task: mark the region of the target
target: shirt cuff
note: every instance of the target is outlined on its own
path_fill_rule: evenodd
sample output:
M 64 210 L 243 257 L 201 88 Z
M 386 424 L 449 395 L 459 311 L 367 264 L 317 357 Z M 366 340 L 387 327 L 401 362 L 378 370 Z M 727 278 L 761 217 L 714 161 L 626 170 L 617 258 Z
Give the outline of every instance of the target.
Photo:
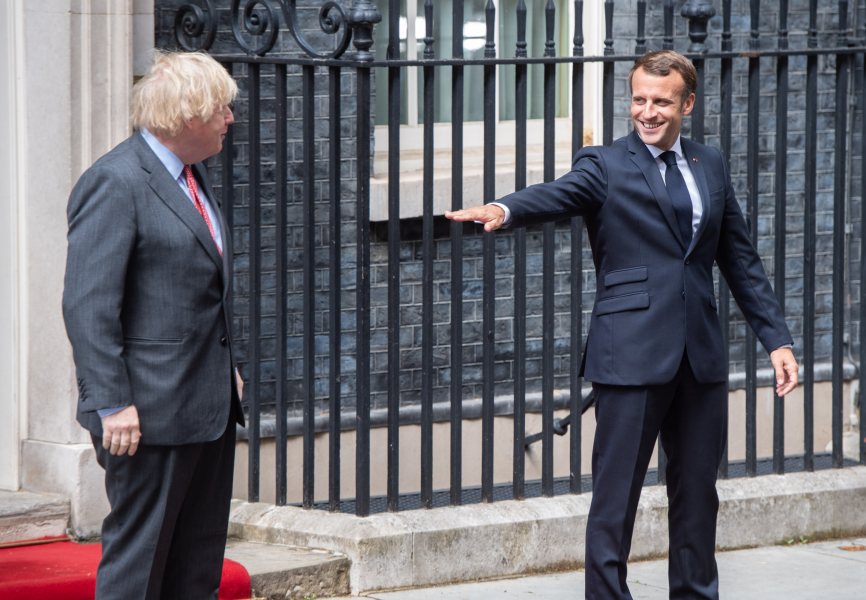
M 497 202 L 492 202 L 488 204 L 494 205 L 499 207 L 504 210 L 505 216 L 503 222 L 502 227 L 507 227 L 510 223 L 511 217 L 511 213 L 509 208 L 505 205 L 501 203 Z
M 97 413 L 101 419 L 110 416 L 119 412 L 128 407 L 124 406 L 114 407 L 103 409 L 97 410 Z

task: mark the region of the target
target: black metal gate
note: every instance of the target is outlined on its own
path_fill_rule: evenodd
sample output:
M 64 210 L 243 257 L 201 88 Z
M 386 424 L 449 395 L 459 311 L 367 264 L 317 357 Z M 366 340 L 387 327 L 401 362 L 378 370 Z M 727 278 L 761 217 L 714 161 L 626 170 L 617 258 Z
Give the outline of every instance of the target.
M 527 186 L 527 129 L 543 127 L 543 180 L 554 179 L 558 116 L 569 116 L 572 153 L 583 145 L 586 113 L 584 88 L 593 77 L 601 87 L 601 117 L 596 139 L 607 145 L 626 129 L 624 76 L 637 54 L 659 47 L 682 49 L 694 60 L 700 79 L 689 136 L 719 146 L 729 160 L 754 240 L 773 274 L 776 290 L 792 324 L 803 368 L 802 451 L 785 454 L 785 401 L 773 400 L 772 457 L 761 458 L 757 450 L 758 392 L 767 366 L 719 280 L 719 307 L 729 342 L 733 387 L 745 389 L 745 461 L 722 464 L 722 476 L 842 466 L 845 382 L 863 389 L 864 289 L 866 246 L 861 241 L 866 204 L 860 200 L 866 170 L 863 63 L 866 7 L 860 2 L 819 3 L 815 1 L 604 1 L 603 20 L 587 22 L 584 1 L 418 2 L 414 11 L 425 31 L 409 39 L 405 2 L 380 0 L 385 18 L 372 0 L 348 2 L 240 1 L 161 2 L 163 44 L 170 29 L 180 47 L 210 50 L 242 84 L 237 121 L 216 164 L 222 201 L 236 238 L 235 312 L 238 337 L 244 341 L 243 369 L 249 413 L 249 498 L 258 500 L 261 477 L 275 477 L 276 503 L 287 503 L 289 463 L 302 462 L 303 505 L 357 513 L 582 491 L 589 487 L 581 467 L 581 407 L 585 394 L 576 373 L 595 286 L 580 220 L 494 235 L 442 220 L 435 205 L 437 110 L 448 98 L 450 209 L 495 199 L 498 176 L 496 131 L 501 120 L 514 122 L 514 187 Z M 421 147 L 421 215 L 401 219 L 401 134 L 408 94 L 417 100 Z M 371 223 L 370 201 L 377 96 L 387 130 L 387 220 Z M 476 106 L 481 114 L 483 197 L 464 198 L 466 114 Z M 832 382 L 832 453 L 814 452 L 815 380 Z M 401 425 L 420 424 L 419 490 L 400 490 Z M 481 419 L 481 487 L 468 489 L 463 480 L 463 424 L 468 419 Z M 494 478 L 494 421 L 505 413 L 513 420 L 511 481 Z M 387 427 L 387 491 L 380 499 L 371 494 L 371 429 Z M 434 491 L 434 422 L 449 422 L 449 488 Z M 342 432 L 354 432 L 354 499 L 341 498 Z M 554 477 L 554 434 L 569 434 L 569 477 Z M 526 481 L 525 448 L 541 441 L 541 480 Z M 467 56 L 467 9 L 483 15 L 483 31 Z M 275 473 L 260 472 L 262 437 L 275 439 Z M 591 56 L 584 44 L 589 27 L 603 33 L 603 53 Z M 317 504 L 314 479 L 327 468 L 328 501 Z M 497 46 L 496 29 L 512 23 L 514 47 Z M 526 434 L 527 412 L 541 412 L 540 434 Z M 859 461 L 866 464 L 866 420 L 859 420 Z M 542 40 L 531 52 L 526 23 L 533 18 Z M 327 460 L 315 455 L 316 434 L 327 436 Z M 302 436 L 302 455 L 289 456 L 287 439 Z M 375 55 L 374 32 L 387 30 L 385 51 Z M 511 119 L 498 119 L 502 96 L 509 96 Z M 410 93 L 404 85 L 410 72 L 418 73 L 418 89 Z M 450 5 L 451 22 L 436 21 L 441 5 Z M 439 45 L 435 32 L 451 39 L 451 49 Z M 514 5 L 506 21 L 496 4 Z M 570 48 L 562 48 L 563 31 L 570 31 Z

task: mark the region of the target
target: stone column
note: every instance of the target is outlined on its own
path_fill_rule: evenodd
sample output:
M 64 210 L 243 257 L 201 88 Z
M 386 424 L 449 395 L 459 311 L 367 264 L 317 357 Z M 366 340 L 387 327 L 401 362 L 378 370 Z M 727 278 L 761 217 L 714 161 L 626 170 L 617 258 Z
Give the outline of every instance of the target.
M 136 12 L 153 14 L 152 0 L 13 0 L 21 16 L 22 42 L 18 65 L 22 100 L 17 108 L 19 133 L 25 150 L 19 155 L 21 177 L 17 203 L 19 264 L 17 293 L 19 322 L 20 394 L 19 410 L 25 415 L 21 432 L 20 483 L 27 490 L 60 493 L 71 499 L 71 529 L 81 535 L 95 535 L 107 509 L 101 470 L 96 464 L 89 437 L 74 419 L 77 396 L 73 363 L 61 315 L 61 299 L 65 261 L 66 201 L 76 178 L 98 157 L 130 134 L 128 110 L 133 74 L 133 35 Z
M 0 5 L 0 131 L 4 131 L 4 143 L 0 145 L 0 456 L 5 457 L 0 463 L 0 488 L 14 490 L 18 488 L 19 476 L 19 423 L 21 414 L 19 404 L 19 374 L 20 370 L 18 347 L 19 331 L 18 306 L 18 233 L 17 228 L 19 193 L 21 183 L 18 170 L 18 157 L 23 150 L 17 119 L 20 104 L 16 83 L 20 70 L 16 60 L 20 37 L 21 0 L 16 0 Z

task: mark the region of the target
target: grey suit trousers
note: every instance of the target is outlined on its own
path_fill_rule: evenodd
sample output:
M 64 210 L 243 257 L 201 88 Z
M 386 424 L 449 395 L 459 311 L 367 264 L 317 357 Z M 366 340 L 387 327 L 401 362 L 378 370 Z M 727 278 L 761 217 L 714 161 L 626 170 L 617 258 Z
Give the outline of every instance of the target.
M 134 456 L 113 456 L 102 447 L 100 438 L 92 436 L 99 464 L 106 470 L 105 484 L 111 508 L 102 528 L 103 558 L 99 566 L 96 595 L 97 600 L 133 600 L 216 599 L 220 583 L 231 499 L 235 438 L 235 421 L 230 418 L 224 434 L 215 441 L 175 446 L 141 445 Z

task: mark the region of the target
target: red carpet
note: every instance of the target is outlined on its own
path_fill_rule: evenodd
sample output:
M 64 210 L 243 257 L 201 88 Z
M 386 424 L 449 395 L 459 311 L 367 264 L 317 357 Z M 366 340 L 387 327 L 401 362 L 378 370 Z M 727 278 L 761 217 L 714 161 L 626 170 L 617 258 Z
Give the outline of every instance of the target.
M 52 542 L 52 543 L 0 548 L 0 597 L 18 600 L 90 600 L 94 598 L 96 572 L 101 553 L 101 546 L 97 544 L 78 544 L 70 542 Z M 225 559 L 219 596 L 220 600 L 236 600 L 249 599 L 251 595 L 251 584 L 249 575 L 244 567 L 236 562 Z

